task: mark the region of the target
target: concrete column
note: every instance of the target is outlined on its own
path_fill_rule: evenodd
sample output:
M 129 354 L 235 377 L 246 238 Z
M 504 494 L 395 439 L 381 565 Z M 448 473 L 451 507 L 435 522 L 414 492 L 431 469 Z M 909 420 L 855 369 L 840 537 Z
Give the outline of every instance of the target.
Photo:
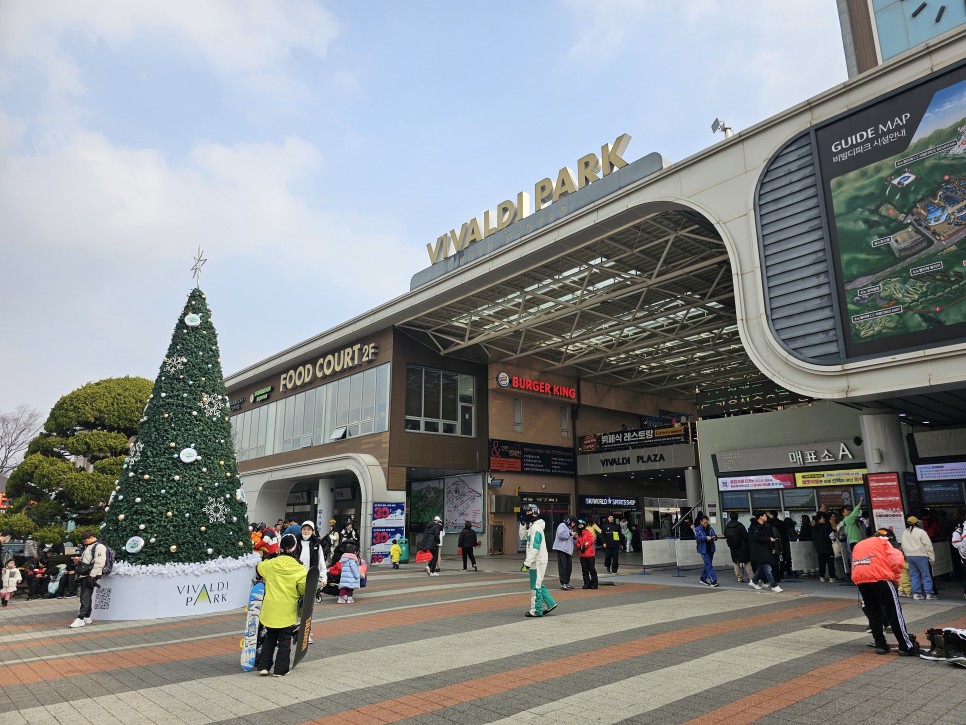
M 336 479 L 324 478 L 320 478 L 318 486 L 318 511 L 316 524 L 320 535 L 328 534 L 329 530 L 328 522 L 332 517 L 334 509 L 334 494 L 333 490 Z
M 899 473 L 902 481 L 902 473 L 908 470 L 905 444 L 898 416 L 891 411 L 879 410 L 872 410 L 860 416 L 860 428 L 865 457 L 866 467 L 870 473 L 889 472 Z
M 684 470 L 686 493 L 687 500 L 689 507 L 693 507 L 701 501 L 702 495 L 701 489 L 702 485 L 700 473 L 699 469 L 694 467 L 690 467 Z

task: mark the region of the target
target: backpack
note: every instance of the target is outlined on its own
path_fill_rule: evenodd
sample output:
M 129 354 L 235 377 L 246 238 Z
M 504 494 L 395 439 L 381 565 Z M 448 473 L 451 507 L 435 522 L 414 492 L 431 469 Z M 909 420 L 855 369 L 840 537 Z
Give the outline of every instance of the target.
M 112 571 L 115 560 L 115 551 L 109 546 L 101 542 L 97 542 L 104 546 L 105 550 L 105 563 L 102 569 L 101 576 L 108 576 Z

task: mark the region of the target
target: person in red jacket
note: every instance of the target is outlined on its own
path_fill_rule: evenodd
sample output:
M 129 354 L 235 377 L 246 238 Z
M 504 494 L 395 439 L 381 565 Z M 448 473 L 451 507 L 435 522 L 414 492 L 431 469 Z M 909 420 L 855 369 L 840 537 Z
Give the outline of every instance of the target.
M 898 643 L 898 654 L 902 656 L 918 656 L 919 649 L 915 641 L 907 631 L 897 593 L 896 586 L 903 570 L 904 555 L 889 542 L 889 530 L 880 528 L 873 536 L 857 542 L 852 549 L 852 580 L 858 587 L 862 602 L 863 610 L 867 617 L 875 643 L 875 654 L 885 655 L 891 651 L 885 639 L 883 629 L 883 613 L 885 613 Z
M 598 578 L 595 563 L 595 533 L 587 528 L 586 522 L 580 518 L 577 523 L 578 534 L 575 539 L 574 544 L 579 553 L 583 582 L 583 589 L 598 589 Z

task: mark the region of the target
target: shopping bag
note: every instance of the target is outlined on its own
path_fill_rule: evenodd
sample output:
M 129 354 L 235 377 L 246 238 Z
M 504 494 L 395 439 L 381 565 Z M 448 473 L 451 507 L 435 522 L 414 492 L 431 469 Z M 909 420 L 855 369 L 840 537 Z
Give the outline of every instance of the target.
M 416 563 L 421 563 L 428 562 L 432 560 L 432 556 L 431 552 L 427 551 L 418 551 L 416 555 Z

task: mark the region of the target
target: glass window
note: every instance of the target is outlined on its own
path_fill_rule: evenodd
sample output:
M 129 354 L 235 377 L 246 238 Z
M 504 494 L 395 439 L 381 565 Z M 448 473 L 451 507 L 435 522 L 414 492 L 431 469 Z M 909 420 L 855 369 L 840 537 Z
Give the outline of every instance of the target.
M 515 432 L 523 432 L 523 404 L 521 399 L 514 398 L 513 401 L 513 428 Z
M 406 382 L 405 427 L 407 431 L 457 435 L 472 437 L 475 432 L 475 377 L 469 375 L 408 365 Z
M 457 421 L 459 416 L 458 399 L 459 374 L 451 371 L 442 371 L 441 402 L 441 419 L 445 421 Z
M 344 426 L 348 424 L 350 389 L 350 380 L 348 377 L 342 379 L 337 382 L 338 388 L 338 393 L 336 419 L 337 425 Z
M 387 363 L 377 368 L 377 376 L 375 406 L 375 432 L 383 432 L 388 430 L 388 417 L 390 386 L 390 367 Z
M 363 382 L 364 374 L 355 374 L 349 377 L 350 384 L 348 420 L 350 427 L 351 435 L 359 435 L 359 423 L 362 417 Z
M 569 436 L 570 411 L 568 406 L 560 406 L 560 421 L 561 437 L 568 438 Z
M 292 449 L 292 440 L 294 427 L 295 409 L 294 395 L 284 400 L 284 419 L 282 446 L 283 451 L 287 451 Z
M 363 433 L 372 433 L 375 429 L 375 410 L 377 375 L 377 369 L 366 370 L 361 376 L 363 384 L 361 427 Z
M 418 418 L 423 416 L 422 394 L 423 382 L 423 369 L 415 366 L 407 366 L 406 391 L 406 415 Z
M 331 438 L 333 432 L 337 427 L 336 423 L 337 411 L 338 385 L 336 381 L 325 386 L 325 396 L 326 400 L 325 407 L 325 424 L 322 437 L 323 443 L 328 442 Z
M 277 404 L 273 402 L 265 406 L 267 420 L 266 423 L 265 446 L 265 455 L 271 455 L 275 453 L 277 449 L 276 444 L 276 428 Z

